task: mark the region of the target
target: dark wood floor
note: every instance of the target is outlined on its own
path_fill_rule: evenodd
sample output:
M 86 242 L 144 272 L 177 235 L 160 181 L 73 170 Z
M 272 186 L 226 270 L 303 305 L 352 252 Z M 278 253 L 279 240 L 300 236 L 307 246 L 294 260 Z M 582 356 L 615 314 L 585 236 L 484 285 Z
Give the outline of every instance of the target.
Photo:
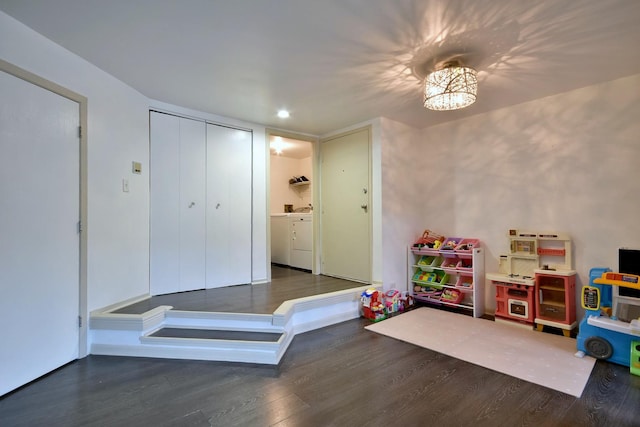
M 138 303 L 128 306 L 113 312 L 117 313 L 140 314 L 161 305 L 171 305 L 176 310 L 268 314 L 272 314 L 284 301 L 325 293 L 363 286 L 364 284 L 320 275 L 314 275 L 304 271 L 276 266 L 272 266 L 272 279 L 270 283 L 254 285 L 242 285 L 156 296 Z
M 597 362 L 583 395 L 580 399 L 383 336 L 363 329 L 371 322 L 364 319 L 356 319 L 325 328 L 297 335 L 278 366 L 122 357 L 90 356 L 72 363 L 0 399 L 0 426 L 9 426 L 365 426 L 640 426 L 640 377 L 629 374 L 628 368 L 605 362 Z

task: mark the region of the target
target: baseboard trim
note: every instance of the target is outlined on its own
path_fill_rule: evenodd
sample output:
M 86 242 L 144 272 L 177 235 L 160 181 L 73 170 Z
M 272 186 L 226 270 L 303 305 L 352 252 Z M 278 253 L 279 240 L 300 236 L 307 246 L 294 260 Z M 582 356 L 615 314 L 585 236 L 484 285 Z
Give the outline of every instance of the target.
M 151 298 L 151 294 L 143 294 L 138 296 L 130 298 L 126 300 L 118 302 L 102 308 L 91 311 L 90 314 L 92 316 L 103 313 L 109 313 L 120 309 L 128 306 Z

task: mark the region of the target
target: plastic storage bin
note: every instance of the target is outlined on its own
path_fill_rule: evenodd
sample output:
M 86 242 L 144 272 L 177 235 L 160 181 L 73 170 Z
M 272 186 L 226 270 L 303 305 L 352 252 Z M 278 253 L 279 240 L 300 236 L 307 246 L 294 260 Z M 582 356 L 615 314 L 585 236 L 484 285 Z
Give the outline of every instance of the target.
M 472 272 L 473 268 L 472 258 L 461 258 L 458 263 L 456 267 L 456 269 L 460 272 Z
M 442 245 L 439 249 L 440 254 L 444 257 L 456 257 L 455 249 L 459 244 L 462 240 L 462 238 L 456 237 L 449 237 L 444 240 Z
M 445 305 L 454 304 L 459 304 L 462 300 L 464 296 L 463 292 L 461 290 L 448 288 L 445 289 L 440 297 L 440 301 Z
M 479 246 L 479 239 L 467 238 L 463 238 L 458 244 L 454 250 L 458 257 L 465 257 L 470 258 L 474 248 Z
M 419 291 L 414 291 L 414 299 L 430 303 L 440 304 L 441 303 L 440 299 L 443 292 L 443 290 L 438 288 L 432 287 L 424 287 Z
M 456 288 L 465 289 L 473 289 L 473 277 L 471 276 L 460 275 L 457 280 L 455 284 Z
M 439 288 L 443 285 L 446 285 L 449 278 L 448 274 L 441 271 L 426 272 L 424 271 L 418 271 L 412 276 L 412 281 L 418 284 L 427 286 L 431 286 Z
M 440 268 L 444 269 L 447 273 L 453 274 L 456 273 L 456 269 L 460 261 L 457 257 L 452 257 L 454 258 L 444 258 L 440 267 Z
M 442 257 L 431 255 L 423 255 L 418 261 L 416 265 L 423 271 L 431 271 L 435 268 L 440 266 L 442 262 Z

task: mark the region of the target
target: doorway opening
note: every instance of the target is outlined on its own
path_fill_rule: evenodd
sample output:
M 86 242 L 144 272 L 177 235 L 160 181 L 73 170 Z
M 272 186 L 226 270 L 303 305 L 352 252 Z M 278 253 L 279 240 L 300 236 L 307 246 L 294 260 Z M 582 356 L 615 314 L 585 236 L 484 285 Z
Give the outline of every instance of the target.
M 270 242 L 271 266 L 297 269 L 310 273 L 314 272 L 315 235 L 314 218 L 314 204 L 316 188 L 314 180 L 315 160 L 315 139 L 304 136 L 270 130 L 267 134 L 269 145 L 269 170 Z M 270 276 L 274 276 L 272 270 Z

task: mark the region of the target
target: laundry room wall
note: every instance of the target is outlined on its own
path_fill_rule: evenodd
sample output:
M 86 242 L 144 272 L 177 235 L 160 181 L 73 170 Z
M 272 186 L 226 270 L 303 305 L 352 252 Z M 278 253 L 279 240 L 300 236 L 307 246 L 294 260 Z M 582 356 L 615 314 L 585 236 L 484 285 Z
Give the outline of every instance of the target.
M 271 213 L 280 213 L 284 212 L 284 204 L 292 204 L 294 209 L 308 207 L 312 202 L 312 187 L 313 183 L 312 158 L 308 157 L 300 159 L 287 157 L 282 155 L 271 155 L 271 171 L 270 209 Z M 310 181 L 310 185 L 293 186 L 289 184 L 289 180 L 303 175 Z

